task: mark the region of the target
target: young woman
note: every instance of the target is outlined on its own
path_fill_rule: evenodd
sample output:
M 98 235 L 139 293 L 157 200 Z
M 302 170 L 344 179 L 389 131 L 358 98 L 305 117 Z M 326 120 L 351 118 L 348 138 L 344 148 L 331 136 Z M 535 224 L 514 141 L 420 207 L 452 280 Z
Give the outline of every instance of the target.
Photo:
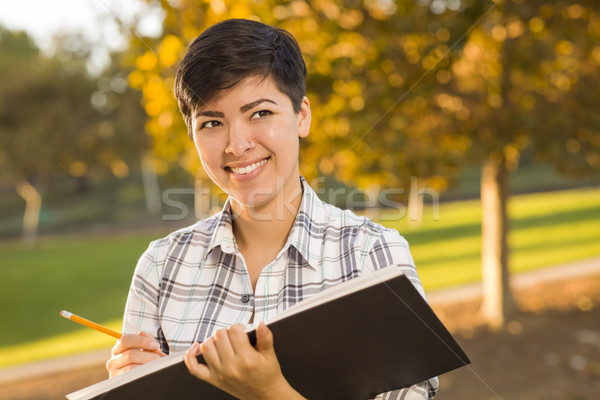
M 286 31 L 250 20 L 227 20 L 208 29 L 192 43 L 177 72 L 175 91 L 182 114 L 208 176 L 229 195 L 222 212 L 152 243 L 140 259 L 135 271 L 125 311 L 123 336 L 114 347 L 107 368 L 111 377 L 169 353 L 187 350 L 186 364 L 193 375 L 214 385 L 240 399 L 303 399 L 289 384 L 282 373 L 273 347 L 273 337 L 269 329 L 260 322 L 327 288 L 360 275 L 362 271 L 398 264 L 420 292 L 424 295 L 407 243 L 397 232 L 322 202 L 300 175 L 298 158 L 300 139 L 309 135 L 311 116 L 310 102 L 305 96 L 306 67 L 296 40 Z M 420 384 L 379 395 L 377 399 L 415 399 L 434 398 L 438 384 L 435 378 Z M 244 331 L 246 324 L 258 324 L 256 347 L 251 346 Z M 194 357 L 201 352 L 208 365 L 199 364 Z

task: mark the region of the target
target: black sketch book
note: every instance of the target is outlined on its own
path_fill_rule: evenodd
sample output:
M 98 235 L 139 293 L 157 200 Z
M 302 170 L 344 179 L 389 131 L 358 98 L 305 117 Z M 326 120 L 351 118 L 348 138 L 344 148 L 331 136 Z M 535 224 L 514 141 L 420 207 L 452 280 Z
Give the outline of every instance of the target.
M 365 400 L 387 391 L 409 386 L 469 364 L 468 358 L 419 293 L 397 266 L 392 265 L 332 287 L 297 304 L 266 322 L 273 333 L 275 350 L 284 375 L 291 385 L 305 397 L 312 400 L 325 399 Z M 122 375 L 103 381 L 68 395 L 69 400 L 92 399 L 112 400 L 149 399 L 197 399 L 226 400 L 234 399 L 230 395 L 190 375 L 183 361 L 183 353 L 176 353 L 136 368 Z M 255 344 L 255 330 L 248 330 L 249 338 Z M 201 355 L 197 358 L 203 362 Z

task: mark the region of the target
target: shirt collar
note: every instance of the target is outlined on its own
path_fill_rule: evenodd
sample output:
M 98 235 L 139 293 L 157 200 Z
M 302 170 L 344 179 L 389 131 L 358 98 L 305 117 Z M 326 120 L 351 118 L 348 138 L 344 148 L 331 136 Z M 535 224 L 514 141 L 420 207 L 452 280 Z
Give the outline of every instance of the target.
M 282 250 L 286 249 L 290 246 L 295 247 L 312 269 L 317 269 L 322 256 L 323 232 L 326 219 L 324 205 L 317 195 L 302 176 L 299 177 L 303 190 L 303 194 L 299 209 L 293 226 L 288 236 L 287 241 Z M 221 251 L 231 254 L 235 253 L 238 249 L 234 238 L 232 226 L 232 213 L 230 199 L 228 197 L 221 213 L 217 216 L 216 226 L 206 253 L 207 255 L 216 247 L 220 246 Z
M 208 254 L 216 247 L 220 247 L 222 251 L 229 254 L 234 254 L 237 250 L 237 245 L 234 238 L 232 226 L 232 216 L 231 201 L 228 197 L 221 212 L 217 217 L 216 224 L 206 254 Z
M 300 178 L 303 189 L 303 197 L 293 226 L 288 237 L 287 244 L 294 246 L 312 268 L 317 269 L 322 258 L 323 236 L 325 221 L 325 210 L 322 202 L 303 177 Z

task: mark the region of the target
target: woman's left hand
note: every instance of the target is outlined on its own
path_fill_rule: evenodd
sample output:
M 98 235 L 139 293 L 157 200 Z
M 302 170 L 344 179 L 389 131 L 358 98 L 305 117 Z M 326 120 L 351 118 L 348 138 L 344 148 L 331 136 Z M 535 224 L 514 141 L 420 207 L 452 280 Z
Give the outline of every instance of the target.
M 237 398 L 245 400 L 288 399 L 305 399 L 292 388 L 282 374 L 273 346 L 273 334 L 266 325 L 260 323 L 256 331 L 257 340 L 255 349 L 251 344 L 242 324 L 234 325 L 226 329 L 220 329 L 209 339 L 200 344 L 196 342 L 187 351 L 185 357 L 185 363 L 192 375 L 215 386 Z M 199 363 L 196 358 L 197 354 L 202 354 L 207 365 Z

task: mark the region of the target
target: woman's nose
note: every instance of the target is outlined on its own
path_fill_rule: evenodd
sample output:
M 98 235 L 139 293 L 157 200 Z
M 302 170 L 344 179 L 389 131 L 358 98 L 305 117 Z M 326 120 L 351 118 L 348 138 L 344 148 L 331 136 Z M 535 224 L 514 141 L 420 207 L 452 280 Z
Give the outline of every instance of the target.
M 227 153 L 237 156 L 241 156 L 247 152 L 252 150 L 254 146 L 251 135 L 248 132 L 248 128 L 245 128 L 237 126 L 229 126 L 229 143 L 226 149 Z

